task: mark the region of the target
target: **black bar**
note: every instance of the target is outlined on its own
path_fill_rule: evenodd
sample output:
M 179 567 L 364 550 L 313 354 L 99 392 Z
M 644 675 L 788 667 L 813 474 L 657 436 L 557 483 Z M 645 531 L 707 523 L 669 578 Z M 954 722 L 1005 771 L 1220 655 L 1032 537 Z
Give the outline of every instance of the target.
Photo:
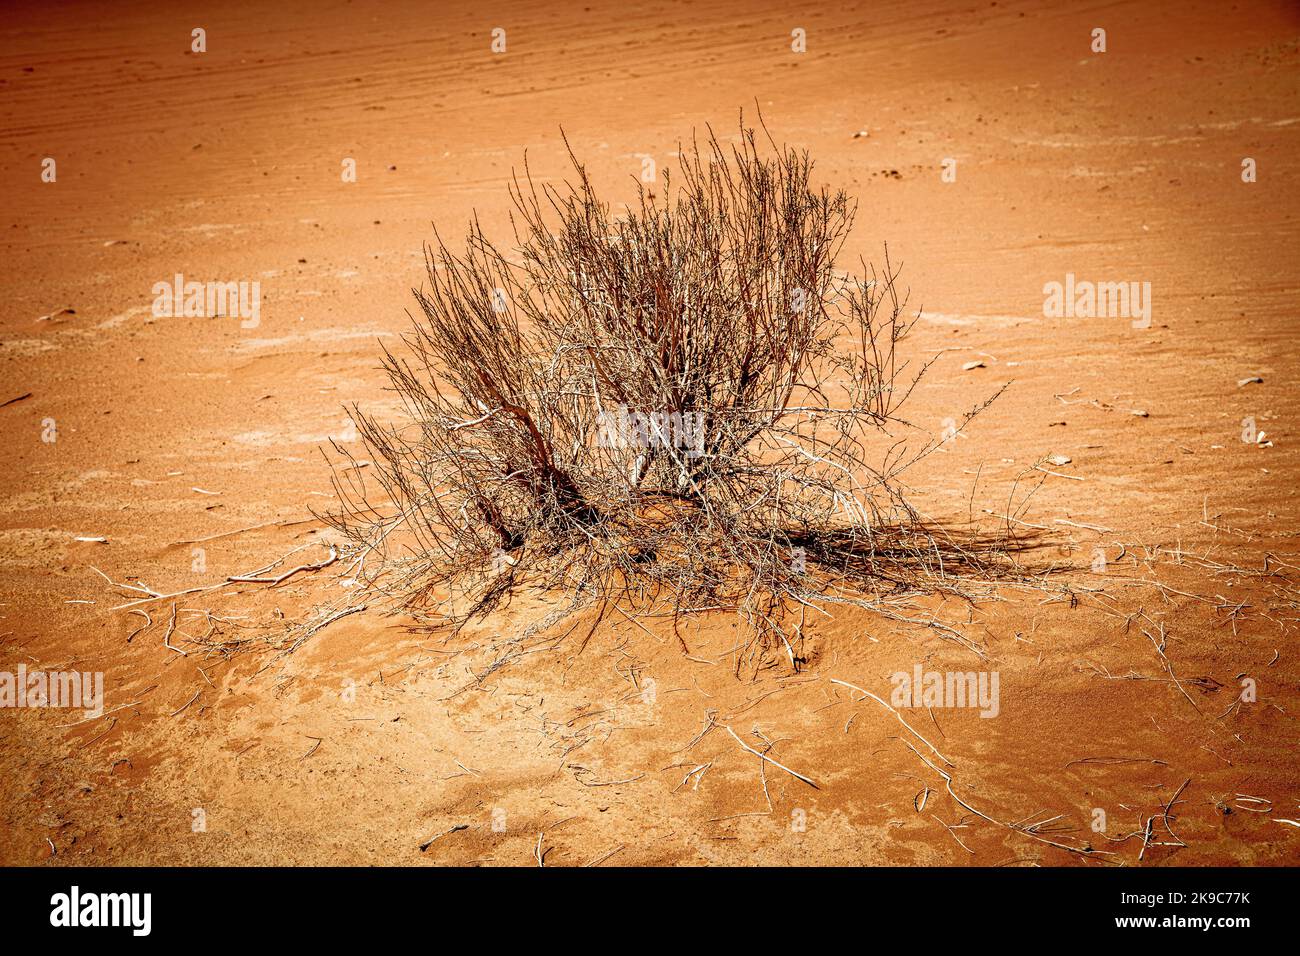
M 694 947 L 716 933 L 731 947 L 750 936 L 764 943 L 769 932 L 843 933 L 848 923 L 861 940 L 909 927 L 935 942 L 958 938 L 971 928 L 1021 938 L 1040 931 L 1074 933 L 1184 942 L 1194 934 L 1223 946 L 1261 929 L 1275 934 L 1293 926 L 1296 869 L 1120 867 L 956 869 L 625 869 L 606 867 L 596 869 L 134 868 L 37 868 L 0 870 L 0 915 L 7 932 L 69 937 L 188 942 L 212 934 L 256 933 L 259 944 L 283 940 L 298 945 L 375 941 L 388 933 L 453 933 L 441 945 L 478 933 L 495 945 L 510 937 L 537 944 L 555 934 L 585 933 L 611 921 L 625 926 L 626 940 L 692 938 Z M 118 927 L 52 926 L 52 920 L 68 916 L 74 885 L 85 917 L 101 907 L 99 894 L 149 894 L 148 935 L 136 936 L 131 924 L 143 929 L 144 908 L 127 909 L 121 897 L 102 910 L 111 917 L 114 904 L 121 914 Z M 70 904 L 58 912 L 58 893 Z

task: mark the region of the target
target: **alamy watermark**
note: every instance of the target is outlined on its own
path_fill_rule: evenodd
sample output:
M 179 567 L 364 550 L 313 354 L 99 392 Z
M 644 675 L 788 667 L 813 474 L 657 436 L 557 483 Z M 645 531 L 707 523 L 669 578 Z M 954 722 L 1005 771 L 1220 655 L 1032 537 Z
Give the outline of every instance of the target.
M 952 708 L 959 707 L 980 708 L 980 718 L 997 717 L 1000 711 L 999 672 L 954 672 L 924 671 L 920 664 L 916 664 L 912 672 L 899 671 L 891 675 L 891 704 L 897 708 L 927 707 Z
M 600 411 L 597 416 L 597 447 L 625 449 L 629 448 L 646 449 L 657 448 L 682 450 L 690 459 L 704 454 L 705 436 L 705 414 L 698 412 L 634 412 L 621 405 L 615 412 Z
M 76 884 L 66 893 L 55 893 L 50 900 L 51 910 L 49 921 L 52 927 L 128 927 L 135 937 L 148 936 L 151 931 L 151 892 L 107 893 L 82 892 Z
M 183 274 L 176 273 L 172 282 L 160 281 L 154 284 L 151 291 L 154 296 L 152 311 L 154 318 L 187 317 L 193 318 L 235 316 L 241 318 L 240 327 L 246 329 L 257 328 L 260 324 L 260 303 L 261 293 L 259 281 L 185 281 Z
M 1066 273 L 1065 282 L 1049 281 L 1043 287 L 1044 300 L 1043 315 L 1048 318 L 1077 317 L 1084 318 L 1119 317 L 1132 319 L 1132 328 L 1139 329 L 1151 328 L 1151 282 L 1098 282 L 1076 279 L 1074 273 Z
M 26 664 L 19 664 L 16 672 L 0 671 L 0 708 L 84 708 L 86 718 L 99 717 L 103 712 L 103 672 L 51 671 L 28 671 Z

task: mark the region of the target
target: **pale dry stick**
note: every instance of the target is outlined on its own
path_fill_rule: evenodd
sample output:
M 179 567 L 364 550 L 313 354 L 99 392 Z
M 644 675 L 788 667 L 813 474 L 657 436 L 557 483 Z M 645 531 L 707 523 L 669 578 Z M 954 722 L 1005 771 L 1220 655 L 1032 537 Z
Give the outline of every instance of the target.
M 1063 766 L 1063 770 L 1075 764 L 1092 764 L 1113 765 L 1127 763 L 1149 763 L 1162 766 L 1167 766 L 1167 762 L 1154 758 L 1118 757 L 1099 756 L 1074 759 Z
M 183 705 L 177 710 L 172 713 L 172 717 L 176 716 L 183 711 L 195 701 L 201 695 L 201 690 L 199 690 Z
M 1157 644 L 1153 636 L 1144 629 L 1142 629 L 1142 633 L 1147 636 L 1163 662 L 1170 676 L 1170 678 L 1177 688 L 1199 714 L 1200 710 L 1194 699 L 1191 698 L 1177 677 L 1170 662 L 1164 652 L 1162 644 Z
M 99 575 L 109 584 L 114 587 L 130 590 L 143 594 L 156 596 L 157 592 L 143 586 L 115 582 L 106 574 L 95 566 L 87 565 L 90 569 Z
M 1239 805 L 1235 808 L 1242 811 L 1270 814 L 1272 810 L 1272 803 L 1267 799 L 1238 794 L 1234 798 L 1234 803 L 1239 803 L 1243 801 L 1250 803 L 1261 804 L 1267 804 L 1267 807 L 1247 806 L 1241 806 Z
M 862 688 L 845 681 L 833 678 L 829 681 L 834 684 L 838 684 L 859 692 L 874 700 L 893 714 L 905 728 L 924 744 L 950 768 L 956 765 L 947 758 L 913 728 L 906 721 L 897 710 L 874 694 Z
M 323 620 L 318 622 L 305 630 L 301 636 L 287 649 L 277 656 L 277 658 L 291 653 L 312 636 L 334 622 L 349 615 L 366 611 L 368 606 L 364 604 L 341 609 Z
M 697 791 L 705 775 L 713 765 L 712 760 L 706 764 L 702 765 L 692 772 L 695 776 L 695 780 L 691 789 Z
M 150 588 L 127 584 L 123 582 L 113 582 L 101 571 L 96 568 L 91 568 L 116 587 L 150 595 L 109 609 L 114 611 L 134 608 L 138 605 L 151 603 L 158 600 L 165 600 L 196 593 L 204 593 L 225 587 L 232 583 L 239 583 L 234 577 L 208 585 L 199 586 L 168 594 L 159 593 Z M 253 576 L 279 563 L 278 559 L 257 572 L 252 572 Z M 302 548 L 300 547 L 288 552 L 291 554 Z
M 274 578 L 249 575 L 240 575 L 228 577 L 226 582 L 235 583 L 263 583 L 273 585 L 279 584 L 290 577 L 302 571 L 315 571 L 324 569 L 337 561 L 337 549 L 331 545 L 329 558 L 322 562 L 315 564 L 300 565 Z
M 743 749 L 774 765 L 811 786 L 815 789 L 820 789 L 813 780 L 783 765 L 775 760 L 745 744 L 729 725 L 724 725 L 726 729 L 740 745 Z
M 599 865 L 624 849 L 625 845 L 620 846 L 593 860 L 583 864 L 583 868 L 590 867 L 594 867 Z
M 131 703 L 125 704 L 99 714 L 94 715 L 72 723 L 57 725 L 62 728 L 78 726 L 91 721 L 98 720 L 114 712 L 136 706 L 144 702 L 142 700 Z
M 368 543 L 360 552 L 357 557 L 348 567 L 344 573 L 345 577 L 359 577 L 361 572 L 357 569 L 363 566 L 366 558 L 374 551 L 382 547 L 389 534 L 408 520 L 411 516 L 411 509 L 407 509 L 385 519 L 392 522 L 379 536 L 377 540 Z
M 1045 474 L 1057 477 L 1071 480 L 1082 481 L 1086 481 L 1085 477 L 1069 475 L 1049 470 L 1036 465 L 1034 469 Z
M 1078 523 L 1064 519 L 1054 519 L 1054 523 L 1062 525 L 1094 531 L 1100 533 L 1113 533 L 1112 529 L 1082 523 Z
M 203 543 L 251 531 L 274 526 L 286 527 L 308 523 L 319 522 L 323 519 L 314 517 L 305 519 L 276 521 L 268 522 L 248 527 L 225 532 L 196 539 L 181 540 L 173 543 L 175 545 Z
M 141 609 L 132 609 L 129 613 L 141 615 L 146 619 L 146 623 L 134 631 L 127 637 L 126 642 L 130 643 L 138 634 L 152 626 L 153 622 L 151 617 L 148 613 Z
M 487 412 L 478 418 L 468 421 L 459 422 L 446 428 L 450 432 L 455 432 L 463 428 L 472 427 L 485 421 L 503 410 L 501 406 Z
M 702 730 L 685 746 L 673 753 L 683 753 L 690 750 L 697 744 L 710 732 L 717 726 L 716 719 L 716 711 L 710 710 L 706 710 L 706 723 Z
M 765 798 L 768 805 L 768 813 L 774 812 L 774 809 L 768 788 L 765 770 L 765 763 L 760 760 L 760 779 Z M 772 746 L 768 741 L 768 749 L 770 750 Z
M 1027 522 L 1017 518 L 995 512 L 989 509 L 981 509 L 982 512 L 991 516 L 1037 530 L 1053 530 L 1048 526 L 1040 525 Z
M 1140 863 L 1144 858 L 1145 853 L 1150 846 L 1162 845 L 1164 844 L 1155 844 L 1151 842 L 1154 821 L 1158 815 L 1154 814 L 1147 818 L 1143 833 L 1143 843 L 1139 853 L 1138 859 Z M 1166 827 L 1168 826 L 1166 820 Z
M 230 582 L 223 581 L 215 584 L 186 589 L 169 594 L 153 593 L 148 597 L 128 602 L 109 609 L 115 611 L 133 608 L 138 605 L 151 603 L 155 601 L 172 599 L 187 595 L 215 590 L 226 586 Z M 137 590 L 142 590 L 123 583 L 115 583 L 115 586 Z
M 1163 596 L 1168 600 L 1164 592 L 1168 592 L 1181 596 L 1192 598 L 1208 604 L 1213 604 L 1214 602 L 1212 598 L 1183 591 L 1154 580 L 1150 580 L 1144 582 L 1152 585 L 1161 591 Z M 1137 578 L 1131 578 L 1130 580 L 1143 581 L 1143 579 Z
M 927 711 L 931 719 L 933 724 L 942 737 L 946 738 L 946 735 L 938 723 L 934 713 L 933 707 L 927 705 Z
M 545 866 L 544 861 L 544 856 L 541 849 L 544 835 L 544 833 L 539 833 L 537 842 L 534 853 L 536 860 L 540 869 Z
M 975 855 L 975 851 L 966 846 L 956 835 L 953 831 L 957 828 L 966 828 L 968 824 L 962 823 L 954 825 L 949 825 L 935 814 L 934 818 L 938 822 L 945 828 L 956 842 L 971 855 Z
M 587 783 L 577 776 L 574 777 L 580 784 L 590 787 L 617 786 L 616 785 L 627 784 L 641 779 L 646 775 L 643 773 L 633 777 L 622 780 L 599 782 Z
M 1178 841 L 1177 845 L 1185 848 L 1187 845 L 1173 832 L 1169 822 L 1169 816 L 1180 795 L 1190 783 L 1191 779 L 1189 776 L 1178 789 L 1170 800 L 1165 806 L 1162 816 L 1162 820 L 1168 833 L 1174 840 Z
M 635 618 L 629 615 L 618 605 L 616 601 L 613 601 L 609 604 L 629 621 L 638 627 L 657 642 L 661 642 L 658 637 Z M 689 648 L 685 643 L 683 638 L 675 632 L 678 641 L 684 653 L 689 653 Z
M 904 744 L 931 769 L 945 779 L 945 787 L 948 793 L 956 803 L 973 814 L 994 824 L 1051 846 L 1087 857 L 1091 857 L 1098 854 L 1114 855 L 1106 851 L 1098 851 L 1087 850 L 1054 841 L 1035 833 L 1030 832 L 995 819 L 972 806 L 960 798 L 953 789 L 951 775 L 940 768 L 935 766 L 905 739 Z
M 455 832 L 468 829 L 468 824 L 456 824 L 447 830 L 432 837 L 427 841 L 419 846 L 420 852 L 425 852 L 435 842 L 443 837 Z
M 84 748 L 96 742 L 111 733 L 115 727 L 117 722 L 117 718 L 112 718 L 105 730 L 98 735 L 85 742 L 81 747 Z
M 890 610 L 880 603 L 859 601 L 841 598 L 834 595 L 825 594 L 819 595 L 819 599 L 829 603 L 837 603 L 866 608 L 887 619 L 938 631 L 948 639 L 981 658 L 986 660 L 987 656 L 984 650 L 972 642 L 954 628 L 936 619 L 925 619 L 913 618 Z
M 164 647 L 177 653 L 183 656 L 188 656 L 187 652 L 171 645 L 169 639 L 175 629 L 177 610 L 177 606 L 173 602 L 171 615 L 163 641 Z
M 1016 823 L 1014 826 L 1027 832 L 1037 833 L 1042 831 L 1044 827 L 1062 818 L 1063 814 L 1058 814 L 1030 825 L 1024 825 L 1023 820 Z M 1073 828 L 1067 827 L 1056 828 L 1069 830 Z

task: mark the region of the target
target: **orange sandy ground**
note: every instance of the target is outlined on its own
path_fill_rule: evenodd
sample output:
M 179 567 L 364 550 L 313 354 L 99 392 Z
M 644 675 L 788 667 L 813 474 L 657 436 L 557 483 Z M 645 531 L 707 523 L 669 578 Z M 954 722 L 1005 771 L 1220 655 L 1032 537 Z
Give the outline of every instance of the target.
M 1297 567 L 1295 282 L 1300 126 L 1298 16 L 1288 4 L 942 4 L 600 3 L 472 4 L 463 9 L 329 2 L 190 13 L 184 4 L 8 8 L 0 34 L 0 164 L 4 193 L 3 402 L 1 410 L 0 667 L 103 670 L 109 714 L 71 727 L 79 711 L 0 711 L 0 863 L 317 863 L 534 865 L 539 833 L 547 865 L 608 864 L 1296 864 L 1300 807 L 1294 590 L 1280 578 L 1219 571 L 1199 559 L 1258 570 L 1269 553 Z M 1074 459 L 1045 480 L 1024 520 L 1052 528 L 1052 556 L 1076 564 L 1075 589 L 1101 588 L 1122 614 L 1025 590 L 938 611 L 987 652 L 987 664 L 933 632 L 849 612 L 811 625 L 813 661 L 796 675 L 775 667 L 751 681 L 733 676 L 734 620 L 703 617 L 686 630 L 691 660 L 668 634 L 610 620 L 585 647 L 533 654 L 475 684 L 468 658 L 393 619 L 367 613 L 340 620 L 258 675 L 268 655 L 181 655 L 162 646 L 168 602 L 149 606 L 156 627 L 126 641 L 142 622 L 91 568 L 171 592 L 253 569 L 324 534 L 314 523 L 271 527 L 207 541 L 202 572 L 187 541 L 304 515 L 330 501 L 329 473 L 316 448 L 344 430 L 343 402 L 397 412 L 376 368 L 379 345 L 402 334 L 433 221 L 454 236 L 475 210 L 489 233 L 504 237 L 507 176 L 525 154 L 541 180 L 564 173 L 560 126 L 606 193 L 630 199 L 643 154 L 668 167 L 678 139 L 708 121 L 726 136 L 756 100 L 776 135 L 812 151 L 824 180 L 844 185 L 862 204 L 844 264 L 888 246 L 925 313 L 907 347 L 915 358 L 943 352 L 915 397 L 910 418 L 932 432 L 1007 381 L 1009 392 L 913 478 L 918 506 L 935 513 L 1002 511 L 1015 476 L 1048 453 Z M 966 812 L 906 743 L 923 748 L 880 706 L 829 681 L 840 678 L 886 697 L 891 672 L 998 669 L 1002 714 L 986 721 L 969 710 L 907 711 L 908 721 L 950 760 L 954 793 L 989 816 L 1095 852 L 1074 854 Z M 151 286 L 175 275 L 262 282 L 261 327 L 243 331 L 233 319 L 154 319 Z M 1153 328 L 1134 331 L 1124 319 L 1043 318 L 1042 285 L 1065 277 L 1152 282 Z M 343 592 L 323 573 L 244 595 L 240 611 L 297 620 Z M 227 591 L 178 599 L 179 646 L 240 597 Z M 722 729 L 691 745 L 708 714 L 819 784 L 815 790 L 746 752 Z M 540 613 L 527 595 L 469 637 L 483 643 L 511 636 Z M 1174 682 L 1151 640 L 1122 616 L 1140 608 L 1163 625 Z M 1275 442 L 1260 448 L 1239 439 L 1247 415 Z M 1258 700 L 1233 706 L 1243 677 L 1256 680 Z M 207 28 L 207 53 L 188 52 L 192 27 Z M 492 27 L 507 28 L 507 54 L 490 53 Z M 1094 26 L 1108 29 L 1108 52 L 1089 52 Z M 57 183 L 39 181 L 42 157 L 57 158 Z M 341 183 L 343 158 L 356 158 L 360 181 Z M 791 53 L 793 28 L 807 29 L 807 53 Z M 1258 161 L 1258 183 L 1241 182 L 1245 156 Z M 945 157 L 958 160 L 957 182 L 940 182 Z M 1110 561 L 1104 575 L 1087 571 L 1097 547 Z M 1159 815 L 1185 780 L 1168 829 Z M 1133 583 L 1157 577 L 1184 595 Z

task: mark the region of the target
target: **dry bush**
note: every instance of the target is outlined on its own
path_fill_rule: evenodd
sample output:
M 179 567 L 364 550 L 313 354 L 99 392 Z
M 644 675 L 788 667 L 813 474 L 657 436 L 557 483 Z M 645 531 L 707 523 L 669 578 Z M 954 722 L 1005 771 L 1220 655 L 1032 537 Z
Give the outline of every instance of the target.
M 366 486 L 357 467 L 336 469 L 336 488 L 345 506 L 330 519 L 357 547 L 357 576 L 372 591 L 389 595 L 424 622 L 455 627 L 494 607 L 519 585 L 562 590 L 573 609 L 593 605 L 638 616 L 730 608 L 747 617 L 756 653 L 779 648 L 796 664 L 804 612 L 829 602 L 849 602 L 895 614 L 897 595 L 958 587 L 967 573 L 993 574 L 1004 551 L 941 532 L 924 522 L 903 496 L 900 474 L 935 447 L 932 440 L 909 441 L 899 409 L 925 368 L 908 375 L 896 346 L 911 328 L 891 265 L 857 279 L 834 268 L 857 209 L 844 193 L 812 185 L 808 154 L 785 148 L 761 149 L 753 130 L 742 129 L 739 145 L 725 148 L 713 134 L 681 151 L 680 173 L 657 195 L 641 186 L 637 203 L 614 216 L 575 158 L 573 178 L 561 186 L 536 186 L 527 170 L 511 187 L 515 249 L 504 253 L 473 224 L 463 251 L 452 251 L 439 236 L 426 252 L 429 289 L 415 292 L 422 312 L 401 355 L 386 350 L 384 368 L 410 419 L 390 426 L 352 409 L 381 489 Z

